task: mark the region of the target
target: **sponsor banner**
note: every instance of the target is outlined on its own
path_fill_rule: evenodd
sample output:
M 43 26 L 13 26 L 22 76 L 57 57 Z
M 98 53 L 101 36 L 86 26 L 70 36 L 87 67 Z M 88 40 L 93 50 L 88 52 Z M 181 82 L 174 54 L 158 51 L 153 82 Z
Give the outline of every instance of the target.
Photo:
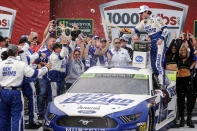
M 144 52 L 134 51 L 133 58 L 133 66 L 136 67 L 142 68 L 146 68 L 148 64 L 148 57 L 149 59 L 148 54 L 149 56 L 148 52 Z
M 0 20 L 1 22 L 0 27 L 0 31 L 3 36 L 11 38 L 11 43 L 14 44 L 18 44 L 19 41 L 22 35 L 29 35 L 31 31 L 32 32 L 36 32 L 39 34 L 38 39 L 39 42 L 41 42 L 43 38 L 43 34 L 46 27 L 47 26 L 50 19 L 50 12 L 52 15 L 50 8 L 50 0 L 19 0 L 21 1 L 11 0 L 8 1 L 4 0 L 0 0 Z M 7 26 L 5 26 L 5 19 L 7 23 Z M 3 21 L 3 26 L 2 23 L 2 19 Z
M 16 11 L 12 9 L 0 6 L 0 11 L 3 11 L 10 14 L 6 14 L 0 13 L 0 35 L 4 36 L 2 37 L 7 37 L 11 38 L 11 36 L 12 32 L 15 19 L 16 13 Z
M 93 34 L 93 19 L 75 19 L 61 18 L 57 18 L 56 21 L 58 26 L 60 23 L 65 25 L 65 27 L 68 27 L 72 28 L 73 26 L 73 24 L 77 24 L 79 28 L 83 33 L 84 35 L 88 35 Z M 57 35 L 59 36 L 61 32 L 58 32 L 57 30 Z
M 139 9 L 138 8 L 135 8 L 131 9 L 126 9 L 108 10 L 104 11 L 105 16 L 106 20 L 113 24 L 116 24 L 116 26 L 125 27 L 123 26 L 130 27 L 135 27 L 140 21 L 140 15 L 138 13 Z M 161 9 L 151 9 L 152 13 L 152 15 L 156 16 L 160 16 L 164 21 L 164 23 L 169 27 L 167 28 L 178 29 L 176 28 L 180 29 L 180 26 L 182 22 L 183 17 L 183 13 L 184 12 L 175 10 Z
M 142 2 L 146 2 L 155 6 L 158 6 L 153 8 L 150 6 L 151 11 L 153 16 L 159 16 L 161 17 L 168 28 L 170 33 L 168 34 L 167 41 L 168 46 L 174 36 L 175 31 L 178 37 L 179 33 L 180 34 L 183 29 L 186 17 L 187 16 L 188 6 L 183 4 L 166 0 L 159 0 L 155 1 L 151 0 L 139 0 L 141 1 L 133 0 L 126 0 L 124 1 L 118 0 L 116 1 L 110 2 L 100 5 L 100 11 L 102 19 L 103 26 L 106 38 L 108 35 L 107 29 L 109 25 L 110 26 L 119 30 L 119 26 L 121 28 L 129 28 L 131 29 L 138 25 L 141 20 L 140 18 L 139 11 L 139 7 L 120 8 L 122 4 L 125 4 L 138 3 L 142 5 L 145 4 Z M 163 9 L 161 8 L 156 4 L 161 4 L 169 6 L 169 8 Z M 142 32 L 141 39 L 142 41 L 145 37 L 145 36 L 144 32 Z M 121 31 L 115 31 L 118 33 Z M 117 8 L 112 8 L 115 6 Z M 171 8 L 174 7 L 173 9 Z

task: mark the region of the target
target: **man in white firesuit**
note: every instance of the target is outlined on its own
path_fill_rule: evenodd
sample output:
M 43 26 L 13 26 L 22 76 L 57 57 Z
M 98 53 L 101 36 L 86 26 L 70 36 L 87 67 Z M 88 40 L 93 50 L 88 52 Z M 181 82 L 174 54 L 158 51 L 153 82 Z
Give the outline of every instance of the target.
M 23 131 L 24 130 L 23 123 L 24 102 L 22 93 L 21 88 L 23 81 L 24 76 L 34 78 L 46 74 L 51 66 L 48 63 L 45 68 L 44 66 L 42 69 L 35 69 L 35 70 L 29 66 L 24 62 L 17 59 L 16 57 L 18 54 L 18 47 L 15 45 L 9 45 L 8 49 L 7 50 L 8 58 L 0 63 L 0 129 L 7 130 L 19 131 Z
M 70 43 L 70 42 L 66 36 L 62 36 L 61 44 L 60 42 L 56 42 L 53 46 L 53 51 L 49 58 L 49 62 L 51 63 L 52 67 L 48 74 L 48 76 L 50 83 L 50 89 L 49 94 L 50 100 L 53 100 L 53 98 L 63 93 L 64 89 L 64 81 L 66 69 L 67 59 L 66 61 L 66 56 L 68 56 L 72 51 L 74 46 L 69 45 Z
M 165 85 L 165 72 L 164 68 L 165 64 L 165 58 L 166 40 L 165 36 L 166 37 L 168 33 L 168 31 L 167 27 L 159 16 L 151 16 L 152 13 L 149 7 L 145 5 L 141 6 L 140 5 L 140 9 L 139 13 L 142 17 L 143 19 L 134 29 L 135 33 L 139 33 L 141 31 L 145 30 L 148 34 L 151 40 L 151 49 L 150 53 L 151 59 L 151 66 L 153 70 L 153 74 L 157 77 L 160 85 Z

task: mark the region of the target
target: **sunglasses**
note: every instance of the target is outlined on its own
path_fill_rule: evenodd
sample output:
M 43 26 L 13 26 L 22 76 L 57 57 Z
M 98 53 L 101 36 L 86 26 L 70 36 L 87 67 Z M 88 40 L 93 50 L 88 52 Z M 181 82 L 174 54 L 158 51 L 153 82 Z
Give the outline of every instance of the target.
M 33 40 L 37 40 L 39 38 L 35 37 L 34 36 Z
M 73 54 L 77 56 L 80 54 Z
M 115 42 L 115 44 L 120 44 L 120 42 Z

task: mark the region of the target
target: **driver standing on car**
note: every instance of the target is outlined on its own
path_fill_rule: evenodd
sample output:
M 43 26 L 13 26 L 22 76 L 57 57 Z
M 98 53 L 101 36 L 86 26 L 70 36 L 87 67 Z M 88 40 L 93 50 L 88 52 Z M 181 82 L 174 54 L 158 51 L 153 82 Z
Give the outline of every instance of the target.
M 145 5 L 141 6 L 140 5 L 140 10 L 139 14 L 142 16 L 143 20 L 134 28 L 134 32 L 137 33 L 138 33 L 143 30 L 145 30 L 148 34 L 151 40 L 151 49 L 150 53 L 151 57 L 151 65 L 154 73 L 157 77 L 160 85 L 165 85 L 165 73 L 164 69 L 165 63 L 164 64 L 165 56 L 166 41 L 165 37 L 167 36 L 168 32 L 167 26 L 165 26 L 163 21 L 162 20 L 159 16 L 151 16 L 152 12 L 151 12 L 149 7 Z

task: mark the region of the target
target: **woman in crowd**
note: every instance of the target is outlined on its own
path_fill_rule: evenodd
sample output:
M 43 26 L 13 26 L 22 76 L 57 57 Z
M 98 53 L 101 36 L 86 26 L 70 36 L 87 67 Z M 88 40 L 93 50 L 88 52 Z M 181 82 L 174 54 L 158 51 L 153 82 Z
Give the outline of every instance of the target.
M 71 54 L 69 57 L 69 61 L 68 59 L 69 65 L 69 72 L 66 83 L 66 88 L 69 89 L 72 85 L 80 76 L 84 71 L 84 65 L 83 63 L 80 55 L 80 51 L 78 50 L 74 50 L 73 55 Z
M 176 47 L 177 49 L 176 41 L 174 38 L 171 43 L 169 48 L 168 49 L 166 53 L 166 69 L 169 70 L 177 70 L 177 66 L 175 57 L 176 55 Z
M 176 40 L 177 44 L 176 63 L 178 68 L 176 86 L 177 94 L 177 99 L 178 109 L 179 115 L 181 119 L 180 123 L 180 127 L 184 127 L 185 123 L 184 115 L 185 97 L 187 97 L 187 126 L 191 127 L 189 128 L 194 128 L 194 125 L 191 119 L 192 115 L 192 111 L 194 107 L 195 101 L 194 91 L 193 89 L 191 77 L 191 70 L 194 66 L 195 65 L 194 58 L 194 53 L 191 41 L 188 36 L 187 36 L 186 40 L 183 34 L 182 36 L 182 39 L 178 39 Z

